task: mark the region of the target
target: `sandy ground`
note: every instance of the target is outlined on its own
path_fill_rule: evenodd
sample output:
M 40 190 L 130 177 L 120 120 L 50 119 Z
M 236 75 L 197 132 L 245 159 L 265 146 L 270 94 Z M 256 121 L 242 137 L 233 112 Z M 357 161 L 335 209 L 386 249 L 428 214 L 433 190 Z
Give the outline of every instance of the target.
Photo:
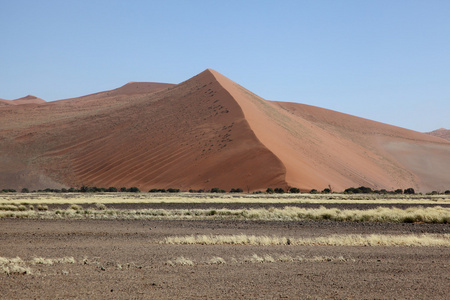
M 75 264 L 30 265 L 33 275 L 12 275 L 0 274 L 0 299 L 106 299 L 280 299 L 447 299 L 450 280 L 450 250 L 443 247 L 342 247 L 320 246 L 243 246 L 165 245 L 158 242 L 169 236 L 199 234 L 237 234 L 300 237 L 327 236 L 332 234 L 363 233 L 403 234 L 416 233 L 449 233 L 449 224 L 405 224 L 330 222 L 196 221 L 142 220 L 44 220 L 0 219 L 0 257 L 19 257 L 26 261 L 37 257 L 52 258 L 75 257 Z M 252 263 L 251 257 L 255 254 L 260 257 L 271 256 L 275 262 Z M 193 266 L 176 264 L 176 259 L 181 257 L 189 258 L 194 262 Z M 224 260 L 225 264 L 211 264 L 209 260 L 217 256 Z M 288 257 L 304 257 L 303 261 L 289 261 Z

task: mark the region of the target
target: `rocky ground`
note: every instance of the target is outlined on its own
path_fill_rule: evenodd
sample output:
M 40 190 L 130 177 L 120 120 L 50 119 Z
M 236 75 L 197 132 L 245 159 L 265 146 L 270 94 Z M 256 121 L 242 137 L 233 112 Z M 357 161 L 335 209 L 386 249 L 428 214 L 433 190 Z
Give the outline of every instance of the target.
M 234 221 L 121 220 L 48 220 L 0 219 L 0 257 L 12 258 L 20 257 L 32 274 L 10 274 L 0 273 L 0 298 L 5 299 L 103 299 L 107 298 L 116 299 L 271 299 L 275 298 L 310 299 L 447 299 L 450 280 L 450 250 L 445 247 L 368 247 L 300 246 L 168 245 L 159 243 L 166 237 L 177 235 L 208 234 L 237 234 L 297 237 L 315 237 L 336 234 L 374 233 L 395 234 L 449 233 L 449 224 L 406 224 L 302 221 L 298 222 Z M 74 257 L 75 263 L 60 262 L 35 264 L 30 262 L 36 257 L 51 258 Z

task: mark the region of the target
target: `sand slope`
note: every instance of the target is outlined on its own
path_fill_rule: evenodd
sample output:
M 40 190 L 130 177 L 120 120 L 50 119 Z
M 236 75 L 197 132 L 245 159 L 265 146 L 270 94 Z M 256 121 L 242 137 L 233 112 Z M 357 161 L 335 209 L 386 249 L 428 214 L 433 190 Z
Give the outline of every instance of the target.
M 131 82 L 117 89 L 81 97 L 34 105 L 8 105 L 0 107 L 0 186 L 38 188 L 87 185 L 94 186 L 137 186 L 143 190 L 154 188 L 209 189 L 216 186 L 226 189 L 241 187 L 245 190 L 256 190 L 270 187 L 299 187 L 304 190 L 324 188 L 330 186 L 337 191 L 353 186 L 364 185 L 379 189 L 388 189 L 414 187 L 419 190 L 436 190 L 449 189 L 450 182 L 450 142 L 424 134 L 316 107 L 301 104 L 266 101 L 213 70 L 209 69 L 178 85 Z

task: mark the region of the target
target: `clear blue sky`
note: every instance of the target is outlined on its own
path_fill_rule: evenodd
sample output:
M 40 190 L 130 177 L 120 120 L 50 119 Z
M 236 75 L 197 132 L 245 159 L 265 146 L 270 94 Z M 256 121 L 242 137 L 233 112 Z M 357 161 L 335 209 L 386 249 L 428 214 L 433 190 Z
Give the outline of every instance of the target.
M 118 87 L 130 81 L 149 81 L 179 83 L 210 67 L 266 99 L 305 103 L 419 131 L 429 131 L 442 127 L 450 129 L 450 0 L 424 0 L 350 1 L 326 0 L 296 1 L 186 1 L 43 0 L 0 0 L 0 97 L 9 100 L 32 94 L 48 101 L 80 96 Z

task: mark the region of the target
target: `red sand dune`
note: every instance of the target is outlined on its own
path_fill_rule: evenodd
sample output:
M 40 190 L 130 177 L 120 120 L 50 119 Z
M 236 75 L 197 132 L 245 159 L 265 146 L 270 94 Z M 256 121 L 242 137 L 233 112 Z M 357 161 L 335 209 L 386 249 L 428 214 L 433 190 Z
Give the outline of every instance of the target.
M 450 142 L 425 134 L 303 104 L 266 101 L 215 71 L 209 69 L 178 85 L 133 82 L 114 90 L 81 97 L 51 102 L 36 106 L 5 106 L 0 108 L 0 186 L 15 188 L 27 187 L 31 189 L 88 185 L 106 187 L 136 186 L 144 190 L 154 188 L 209 189 L 216 186 L 225 189 L 241 187 L 245 190 L 258 190 L 270 187 L 298 187 L 304 190 L 324 188 L 330 186 L 336 191 L 363 185 L 378 189 L 413 188 L 422 191 L 450 189 Z
M 431 132 L 427 132 L 427 134 L 438 137 L 442 138 L 446 140 L 450 141 L 450 130 L 444 128 L 440 128 L 440 129 L 435 130 Z

